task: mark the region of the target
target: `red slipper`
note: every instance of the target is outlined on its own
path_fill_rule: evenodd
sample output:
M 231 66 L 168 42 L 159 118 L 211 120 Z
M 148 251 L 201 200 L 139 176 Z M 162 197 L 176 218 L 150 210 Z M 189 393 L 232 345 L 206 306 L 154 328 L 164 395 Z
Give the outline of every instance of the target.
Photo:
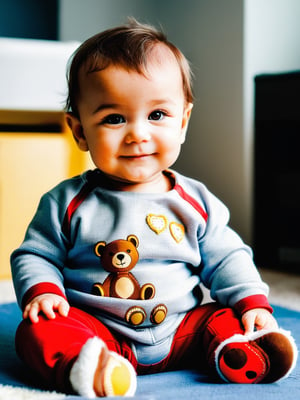
M 295 367 L 298 353 L 295 343 L 289 332 L 280 329 L 273 331 L 264 331 L 266 330 L 257 331 L 250 335 L 235 335 L 220 344 L 215 353 L 216 370 L 221 378 L 226 382 L 239 383 L 271 383 L 287 377 Z

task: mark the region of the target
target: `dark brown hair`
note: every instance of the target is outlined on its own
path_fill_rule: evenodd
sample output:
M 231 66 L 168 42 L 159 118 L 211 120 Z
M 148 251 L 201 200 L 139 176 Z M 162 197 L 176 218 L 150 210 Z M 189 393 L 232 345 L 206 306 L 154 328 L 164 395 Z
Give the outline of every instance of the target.
M 161 44 L 167 47 L 174 55 L 178 63 L 181 72 L 183 84 L 183 89 L 186 102 L 193 102 L 193 97 L 191 83 L 191 70 L 187 60 L 179 49 L 167 40 L 165 34 L 148 25 L 142 24 L 131 18 L 128 24 L 107 30 L 93 36 L 85 41 L 81 45 L 75 52 L 71 58 L 67 74 L 68 86 L 68 95 L 66 103 L 66 110 L 79 117 L 77 106 L 77 102 L 79 94 L 79 72 L 83 66 L 86 73 L 89 73 L 102 70 L 112 64 L 122 66 L 128 69 L 135 70 L 140 73 L 145 73 L 147 66 L 147 61 L 149 56 L 155 45 Z

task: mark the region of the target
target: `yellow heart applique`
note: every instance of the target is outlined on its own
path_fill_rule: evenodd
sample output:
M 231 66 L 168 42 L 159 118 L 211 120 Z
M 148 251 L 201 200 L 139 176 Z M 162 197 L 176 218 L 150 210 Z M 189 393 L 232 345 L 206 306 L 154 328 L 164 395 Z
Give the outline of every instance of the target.
M 163 215 L 150 214 L 146 216 L 146 221 L 149 226 L 156 234 L 160 234 L 162 232 L 167 228 L 168 222 L 167 218 Z
M 181 224 L 176 222 L 171 222 L 169 226 L 170 232 L 172 236 L 177 243 L 181 242 L 184 237 L 185 233 L 185 229 L 184 225 Z

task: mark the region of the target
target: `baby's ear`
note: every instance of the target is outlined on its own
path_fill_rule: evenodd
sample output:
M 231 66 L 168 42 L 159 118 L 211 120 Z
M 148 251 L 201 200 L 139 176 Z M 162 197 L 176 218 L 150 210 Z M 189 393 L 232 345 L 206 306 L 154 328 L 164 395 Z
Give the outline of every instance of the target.
M 193 106 L 193 103 L 187 103 L 185 107 L 183 112 L 182 125 L 181 129 L 182 141 L 181 143 L 184 143 L 189 122 Z
M 73 136 L 80 150 L 84 151 L 88 151 L 89 150 L 88 145 L 86 139 L 84 135 L 83 128 L 81 124 L 80 120 L 71 113 L 66 113 L 66 121 L 73 134 Z

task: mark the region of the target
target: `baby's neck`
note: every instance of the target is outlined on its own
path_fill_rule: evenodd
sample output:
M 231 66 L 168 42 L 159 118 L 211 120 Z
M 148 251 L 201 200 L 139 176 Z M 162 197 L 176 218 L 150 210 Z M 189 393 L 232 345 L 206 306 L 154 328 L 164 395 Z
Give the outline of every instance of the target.
M 117 191 L 125 191 L 145 193 L 162 193 L 170 191 L 174 185 L 173 179 L 171 177 L 168 173 L 162 172 L 160 175 L 149 181 L 136 183 L 132 182 L 128 182 L 116 179 L 109 176 L 103 173 L 102 174 L 101 184 L 107 189 Z

